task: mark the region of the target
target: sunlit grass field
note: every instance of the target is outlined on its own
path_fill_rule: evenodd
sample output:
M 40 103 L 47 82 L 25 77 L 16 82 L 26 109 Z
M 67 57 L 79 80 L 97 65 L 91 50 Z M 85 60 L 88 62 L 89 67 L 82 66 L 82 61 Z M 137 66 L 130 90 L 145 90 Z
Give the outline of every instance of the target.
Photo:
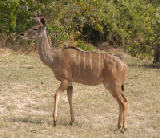
M 113 137 L 117 138 L 121 137 L 132 138 L 153 138 L 151 137 L 158 138 L 160 134 L 160 68 L 153 68 L 147 65 L 152 64 L 148 62 L 140 61 L 136 58 L 132 58 L 128 56 L 124 59 L 129 66 L 129 75 L 125 85 L 125 94 L 129 101 L 128 120 L 128 129 L 124 135 L 118 131 L 114 131 L 117 125 L 119 110 L 118 105 L 116 101 L 105 88 L 101 85 L 93 87 L 86 86 L 74 83 L 73 105 L 75 114 L 75 122 L 72 127 L 69 125 L 70 119 L 69 105 L 66 90 L 61 96 L 58 107 L 58 113 L 57 126 L 54 128 L 52 121 L 52 117 L 54 101 L 54 94 L 60 83 L 55 79 L 53 73 L 48 67 L 43 65 L 37 55 L 25 55 L 16 53 L 12 51 L 2 49 L 4 50 L 0 50 L 0 138 L 53 138 L 59 137 L 62 138 L 100 138 Z

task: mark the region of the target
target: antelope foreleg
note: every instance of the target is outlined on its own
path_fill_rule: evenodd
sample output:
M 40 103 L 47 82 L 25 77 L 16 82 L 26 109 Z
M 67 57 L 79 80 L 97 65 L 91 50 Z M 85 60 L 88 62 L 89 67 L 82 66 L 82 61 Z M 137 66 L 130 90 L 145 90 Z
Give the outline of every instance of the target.
M 73 87 L 74 86 L 68 86 L 67 92 L 68 96 L 68 100 L 70 108 L 71 120 L 70 124 L 72 125 L 74 121 L 74 115 L 72 103 Z
M 65 90 L 68 88 L 68 81 L 66 80 L 62 80 L 64 81 L 61 81 L 60 87 L 58 89 L 55 94 L 55 101 L 53 114 L 53 118 L 54 126 L 56 126 L 57 112 L 58 103 L 60 96 L 63 92 Z

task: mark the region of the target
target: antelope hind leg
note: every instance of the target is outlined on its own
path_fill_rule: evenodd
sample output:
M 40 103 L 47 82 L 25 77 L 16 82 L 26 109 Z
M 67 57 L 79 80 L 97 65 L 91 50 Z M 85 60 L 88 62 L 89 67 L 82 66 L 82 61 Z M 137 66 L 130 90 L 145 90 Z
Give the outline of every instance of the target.
M 124 91 L 124 83 L 121 87 L 121 89 L 123 92 L 121 94 L 121 100 L 124 105 L 121 107 L 120 105 L 120 112 L 121 112 L 119 116 L 118 127 L 120 129 L 122 125 L 122 120 L 123 122 L 123 127 L 121 131 L 123 134 L 127 129 L 127 114 L 128 106 L 128 102 L 127 97 L 126 99 L 123 93 Z
M 122 89 L 118 88 L 115 89 L 115 87 L 113 88 L 114 87 L 110 88 L 110 92 L 112 92 L 112 96 L 115 98 L 119 105 L 119 113 L 118 124 L 116 130 L 117 130 L 121 129 L 121 132 L 124 133 L 127 129 L 127 113 L 128 105 L 128 101 L 124 96 Z M 122 126 L 122 129 L 121 128 Z
M 117 129 L 118 130 L 122 128 L 123 122 L 122 123 L 123 119 L 123 113 L 121 107 L 119 105 L 119 116 Z
M 123 115 L 124 113 L 123 118 L 123 127 L 121 132 L 124 133 L 127 129 L 127 119 L 128 105 L 128 99 L 124 97 L 124 94 L 122 94 L 123 99 L 124 103 L 124 106 Z
M 121 116 L 122 114 L 123 120 L 122 118 L 123 122 L 122 120 L 123 123 L 123 126 L 121 130 L 122 134 L 123 133 L 127 130 L 127 116 L 128 104 L 128 100 L 125 98 L 123 93 L 122 93 L 120 94 L 119 95 L 117 99 L 116 99 L 120 106 L 122 112 Z

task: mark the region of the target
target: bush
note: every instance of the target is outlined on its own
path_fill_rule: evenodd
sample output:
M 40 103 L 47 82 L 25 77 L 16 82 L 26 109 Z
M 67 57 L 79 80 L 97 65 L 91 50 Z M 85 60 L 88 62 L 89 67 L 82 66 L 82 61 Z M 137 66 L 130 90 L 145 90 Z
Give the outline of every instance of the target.
M 63 47 L 61 46 L 64 41 L 68 41 L 68 43 L 77 41 L 77 46 L 83 47 L 85 42 L 95 45 L 108 41 L 110 45 L 118 47 L 124 47 L 127 52 L 131 53 L 132 56 L 138 56 L 145 57 L 145 55 L 153 56 L 153 52 L 154 46 L 159 36 L 159 20 L 160 14 L 159 0 L 134 0 L 136 1 L 128 0 L 129 1 L 123 0 L 71 0 L 65 1 L 40 0 L 36 1 L 24 0 L 10 0 L 4 1 L 4 0 L 0 2 L 0 32 L 1 34 L 0 39 L 2 39 L 6 36 L 14 36 L 10 34 L 14 34 L 15 37 L 21 32 L 33 26 L 32 16 L 36 16 L 37 13 L 42 14 L 46 17 L 47 21 L 47 30 L 51 38 L 52 43 L 57 47 Z M 7 43 L 12 43 L 13 38 L 14 37 L 10 37 L 12 40 L 6 39 Z M 20 40 L 22 44 L 27 44 L 26 40 Z M 30 41 L 33 43 L 35 41 Z

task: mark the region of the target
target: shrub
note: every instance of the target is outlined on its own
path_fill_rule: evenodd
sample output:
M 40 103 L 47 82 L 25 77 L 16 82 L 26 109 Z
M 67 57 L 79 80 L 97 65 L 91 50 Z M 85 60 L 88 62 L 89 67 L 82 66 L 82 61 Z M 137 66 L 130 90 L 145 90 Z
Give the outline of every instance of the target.
M 83 49 L 85 49 L 84 42 L 89 43 L 96 46 L 98 44 L 108 41 L 109 44 L 118 47 L 124 47 L 127 52 L 131 53 L 132 56 L 137 56 L 144 57 L 148 55 L 153 57 L 153 51 L 155 43 L 157 43 L 160 32 L 159 17 L 160 9 L 159 4 L 159 0 L 133 0 L 135 1 L 129 0 L 79 0 L 57 1 L 47 0 L 44 1 L 40 0 L 36 1 L 24 0 L 2 0 L 0 3 L 0 39 L 2 39 L 6 36 L 13 36 L 11 37 L 6 37 L 9 39 L 4 39 L 6 45 L 12 43 L 13 37 L 17 36 L 16 37 L 16 41 L 20 41 L 24 45 L 30 43 L 34 43 L 34 41 L 17 40 L 19 33 L 29 28 L 35 24 L 32 20 L 32 16 L 36 16 L 38 13 L 42 14 L 46 17 L 47 21 L 47 30 L 51 38 L 52 43 L 57 47 L 61 47 L 62 43 L 69 41 L 73 42 L 77 41 L 77 45 Z M 91 47 L 91 45 L 87 45 L 87 47 Z M 86 49 L 90 50 L 92 49 L 88 48 Z

